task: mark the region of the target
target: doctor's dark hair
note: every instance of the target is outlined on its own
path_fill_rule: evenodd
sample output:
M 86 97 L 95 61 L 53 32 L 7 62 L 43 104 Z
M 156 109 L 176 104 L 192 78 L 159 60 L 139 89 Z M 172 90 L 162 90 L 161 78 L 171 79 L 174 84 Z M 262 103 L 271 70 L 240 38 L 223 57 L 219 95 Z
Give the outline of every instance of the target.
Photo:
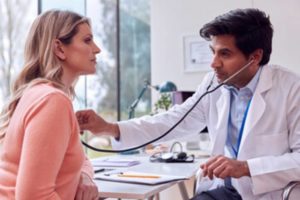
M 225 14 L 221 15 L 217 17 L 212 21 L 204 25 L 200 30 L 200 36 L 207 40 L 211 40 L 211 36 L 226 35 L 230 35 L 234 36 L 236 43 L 237 48 L 241 50 L 246 57 L 247 57 L 254 51 L 258 49 L 263 49 L 263 56 L 260 65 L 264 65 L 268 63 L 270 58 L 270 55 L 272 51 L 272 44 L 273 28 L 268 16 L 263 12 L 257 9 L 247 8 L 249 9 L 239 9 L 233 10 Z

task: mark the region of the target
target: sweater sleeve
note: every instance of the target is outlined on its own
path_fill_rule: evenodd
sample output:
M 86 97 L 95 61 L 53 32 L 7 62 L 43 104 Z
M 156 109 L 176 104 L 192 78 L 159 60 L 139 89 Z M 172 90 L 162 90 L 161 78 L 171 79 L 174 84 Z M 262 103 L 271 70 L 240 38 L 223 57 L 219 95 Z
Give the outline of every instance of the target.
M 82 170 L 82 173 L 84 173 L 88 175 L 91 180 L 93 180 L 94 176 L 94 171 L 92 165 L 90 161 L 86 156 L 85 159 L 81 172 Z
M 16 199 L 20 200 L 27 199 L 37 199 L 41 200 L 46 199 L 57 200 L 61 199 L 55 190 L 55 182 L 63 161 L 69 142 L 72 131 L 71 113 L 72 111 L 71 102 L 64 95 L 57 93 L 51 93 L 39 100 L 27 113 L 24 117 L 24 136 L 16 187 Z

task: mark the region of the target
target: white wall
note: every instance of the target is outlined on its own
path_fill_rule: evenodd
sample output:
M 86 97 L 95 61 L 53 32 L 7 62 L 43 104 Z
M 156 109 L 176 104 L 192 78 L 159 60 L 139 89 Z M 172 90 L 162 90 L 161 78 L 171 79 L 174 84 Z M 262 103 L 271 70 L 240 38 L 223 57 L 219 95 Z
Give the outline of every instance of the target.
M 166 80 L 172 81 L 177 85 L 179 90 L 195 90 L 206 72 L 184 72 L 183 47 L 183 36 L 188 35 L 199 35 L 199 29 L 206 23 L 210 21 L 219 15 L 233 9 L 240 8 L 254 7 L 263 10 L 268 14 L 274 27 L 273 48 L 270 63 L 282 65 L 300 74 L 300 67 L 297 66 L 300 61 L 300 56 L 297 48 L 300 44 L 300 11 L 299 13 L 300 4 L 299 0 L 215 0 L 151 0 L 151 62 L 152 84 L 156 85 Z M 154 101 L 157 95 L 153 91 Z

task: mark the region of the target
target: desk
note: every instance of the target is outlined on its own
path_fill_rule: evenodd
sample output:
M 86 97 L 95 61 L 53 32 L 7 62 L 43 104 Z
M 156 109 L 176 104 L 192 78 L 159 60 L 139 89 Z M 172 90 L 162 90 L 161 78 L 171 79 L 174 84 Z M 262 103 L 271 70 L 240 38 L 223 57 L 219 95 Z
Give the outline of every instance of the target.
M 153 199 L 154 196 L 160 192 L 176 184 L 178 184 L 180 191 L 183 200 L 189 199 L 188 196 L 187 191 L 185 187 L 184 180 L 176 181 L 152 186 L 146 185 L 135 184 L 115 182 L 109 181 L 99 180 L 95 180 L 99 190 L 99 198 L 115 198 L 138 199 Z M 197 159 L 192 163 L 154 163 L 149 161 L 149 157 L 144 155 L 121 155 L 122 158 L 128 158 L 135 159 L 141 161 L 141 164 L 127 168 L 134 171 L 171 175 L 177 175 L 186 177 L 188 179 L 193 177 L 198 169 L 199 169 L 200 163 L 204 162 L 207 159 Z

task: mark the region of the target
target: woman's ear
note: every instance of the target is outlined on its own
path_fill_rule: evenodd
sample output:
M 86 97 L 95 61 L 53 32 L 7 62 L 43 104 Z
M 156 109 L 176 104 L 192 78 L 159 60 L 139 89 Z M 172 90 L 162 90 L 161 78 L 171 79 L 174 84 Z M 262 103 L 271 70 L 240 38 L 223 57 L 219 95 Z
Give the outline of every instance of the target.
M 53 42 L 53 47 L 55 55 L 61 60 L 65 60 L 66 58 L 65 51 L 64 53 L 63 45 L 61 41 L 57 39 L 56 38 Z

